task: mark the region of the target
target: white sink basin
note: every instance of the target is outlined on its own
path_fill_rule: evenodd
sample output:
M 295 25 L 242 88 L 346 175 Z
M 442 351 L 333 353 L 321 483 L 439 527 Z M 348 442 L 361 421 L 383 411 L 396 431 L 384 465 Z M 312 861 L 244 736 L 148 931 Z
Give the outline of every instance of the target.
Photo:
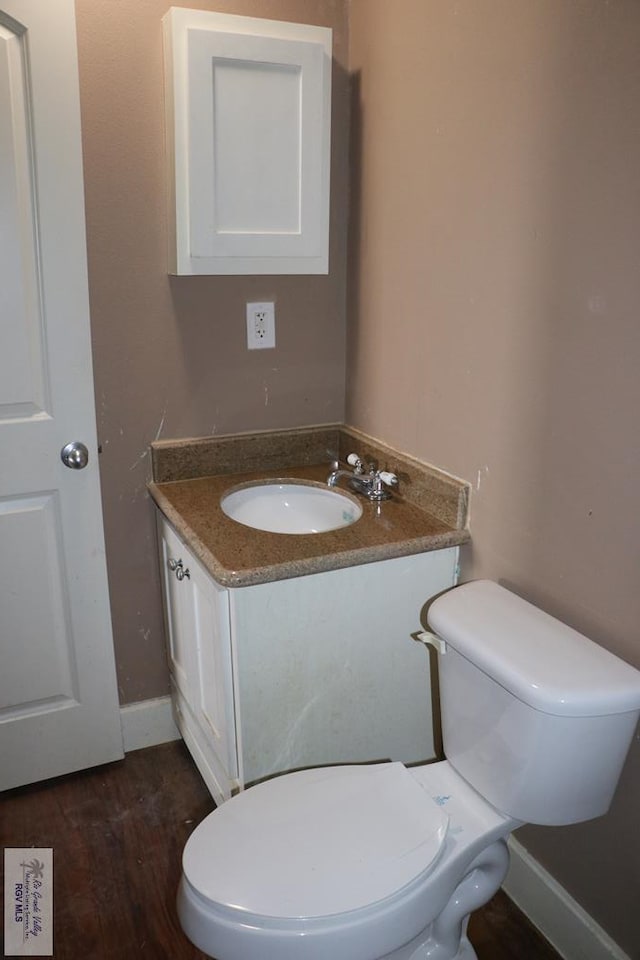
M 358 520 L 362 514 L 362 507 L 353 497 L 320 484 L 287 480 L 276 480 L 265 482 L 259 481 L 233 488 L 221 498 L 221 508 L 226 515 L 237 522 L 256 529 L 279 533 L 294 534 L 320 533 L 344 527 Z

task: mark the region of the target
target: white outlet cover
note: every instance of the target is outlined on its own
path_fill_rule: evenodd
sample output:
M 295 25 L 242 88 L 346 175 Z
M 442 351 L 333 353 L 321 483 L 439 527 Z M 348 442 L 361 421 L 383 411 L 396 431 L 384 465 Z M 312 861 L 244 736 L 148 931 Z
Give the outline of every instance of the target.
M 275 302 L 253 302 L 246 305 L 247 341 L 248 349 L 267 349 L 275 347 Z

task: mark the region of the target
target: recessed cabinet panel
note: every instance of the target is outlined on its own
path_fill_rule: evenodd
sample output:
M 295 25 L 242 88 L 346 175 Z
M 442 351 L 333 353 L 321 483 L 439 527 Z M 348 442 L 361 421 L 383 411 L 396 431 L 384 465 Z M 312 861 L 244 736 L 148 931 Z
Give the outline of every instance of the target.
M 164 17 L 168 156 L 172 165 L 170 209 L 173 230 L 170 239 L 170 272 L 180 274 L 231 274 L 326 273 L 328 269 L 331 31 L 325 28 L 174 8 Z
M 301 231 L 301 130 L 299 119 L 301 92 L 301 72 L 299 68 L 273 64 L 237 63 L 220 60 L 214 63 L 214 121 L 212 138 L 214 182 L 213 191 L 214 219 L 218 226 L 218 239 L 228 243 L 244 234 L 296 237 Z M 205 231 L 205 242 L 211 239 L 210 231 Z M 219 189 L 226 183 L 229 189 Z
M 228 591 L 213 581 L 167 522 L 158 516 L 158 535 L 169 659 L 176 722 L 217 804 L 228 799 L 239 784 L 239 776 Z
M 180 561 L 184 564 L 185 551 L 181 542 L 170 527 L 166 523 L 159 531 L 160 558 L 164 589 L 168 649 L 171 670 L 175 684 L 188 702 L 192 702 L 195 696 L 194 689 L 197 685 L 196 674 L 197 667 L 195 646 L 192 639 L 195 634 L 195 612 L 189 582 L 180 581 L 176 575 L 176 564 Z

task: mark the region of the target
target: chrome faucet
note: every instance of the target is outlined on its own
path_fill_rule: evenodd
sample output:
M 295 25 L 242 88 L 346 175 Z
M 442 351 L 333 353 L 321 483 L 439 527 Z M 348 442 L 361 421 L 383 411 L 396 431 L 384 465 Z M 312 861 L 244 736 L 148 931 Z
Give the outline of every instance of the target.
M 330 487 L 334 487 L 341 476 L 347 477 L 349 486 L 357 492 L 376 502 L 390 498 L 390 494 L 386 487 L 394 488 L 398 486 L 397 476 L 391 472 L 378 470 L 375 462 L 371 462 L 367 465 L 368 471 L 360 457 L 356 453 L 348 454 L 346 459 L 348 464 L 353 467 L 353 471 L 339 469 L 337 462 L 326 483 Z

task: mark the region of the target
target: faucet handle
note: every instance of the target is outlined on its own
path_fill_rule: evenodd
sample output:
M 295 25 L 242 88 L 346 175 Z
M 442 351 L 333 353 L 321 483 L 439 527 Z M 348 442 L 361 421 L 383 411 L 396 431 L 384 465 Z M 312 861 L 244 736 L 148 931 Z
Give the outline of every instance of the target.
M 379 474 L 380 478 L 387 486 L 392 487 L 398 486 L 398 479 L 396 475 L 388 471 L 380 471 Z
M 354 467 L 356 473 L 360 473 L 364 472 L 364 465 L 360 457 L 355 453 L 351 453 L 346 457 L 346 461 L 350 466 Z

